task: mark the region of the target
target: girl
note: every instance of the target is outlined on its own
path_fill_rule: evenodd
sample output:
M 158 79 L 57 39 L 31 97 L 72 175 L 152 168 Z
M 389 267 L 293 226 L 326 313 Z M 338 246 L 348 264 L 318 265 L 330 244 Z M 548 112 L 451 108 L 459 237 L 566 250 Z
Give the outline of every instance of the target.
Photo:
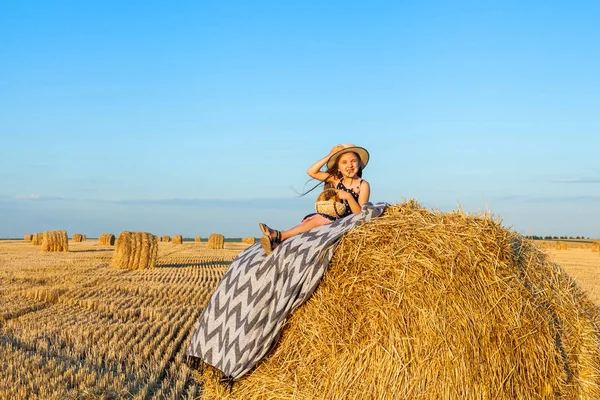
M 346 212 L 340 217 L 343 217 L 360 212 L 363 204 L 369 201 L 370 193 L 370 187 L 368 182 L 362 179 L 362 172 L 369 160 L 369 154 L 366 149 L 351 144 L 335 145 L 328 155 L 314 163 L 307 171 L 308 176 L 321 181 L 334 187 L 339 198 L 346 203 Z M 324 214 L 314 213 L 306 216 L 300 224 L 288 230 L 280 231 L 272 229 L 265 224 L 261 223 L 259 225 L 263 235 L 260 242 L 266 253 L 270 254 L 281 242 L 293 236 L 319 226 L 331 223 L 335 218 Z M 324 165 L 328 165 L 326 171 L 320 171 Z

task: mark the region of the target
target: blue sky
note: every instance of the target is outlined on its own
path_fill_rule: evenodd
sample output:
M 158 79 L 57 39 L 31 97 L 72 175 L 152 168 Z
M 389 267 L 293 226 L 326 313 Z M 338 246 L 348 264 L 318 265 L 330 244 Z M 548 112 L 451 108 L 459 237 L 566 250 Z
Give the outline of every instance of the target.
M 372 158 L 363 175 L 371 184 L 371 200 L 395 203 L 412 197 L 427 207 L 448 211 L 460 208 L 469 213 L 487 211 L 501 218 L 506 226 L 525 234 L 600 237 L 600 51 L 599 3 L 591 1 L 305 1 L 299 2 L 249 1 L 22 1 L 0 2 L 0 237 L 20 237 L 24 234 L 58 228 L 93 236 L 133 229 L 189 237 L 219 232 L 229 237 L 259 236 L 258 221 L 280 228 L 292 227 L 311 211 L 317 192 L 298 198 L 307 180 L 306 169 L 338 143 L 355 143 L 369 149 Z

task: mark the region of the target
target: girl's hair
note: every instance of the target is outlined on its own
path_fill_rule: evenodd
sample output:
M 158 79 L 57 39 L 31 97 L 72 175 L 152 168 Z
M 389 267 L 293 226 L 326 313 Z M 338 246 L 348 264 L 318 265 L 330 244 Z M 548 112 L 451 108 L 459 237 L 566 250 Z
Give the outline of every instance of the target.
M 328 175 L 340 180 L 343 176 L 338 169 L 339 157 L 332 166 L 325 171 Z M 304 196 L 312 191 L 322 184 L 324 184 L 324 187 L 327 188 L 327 185 L 333 186 L 329 183 L 320 181 L 315 186 L 304 192 L 299 194 L 300 196 Z M 355 154 L 358 160 L 360 165 L 357 174 L 361 179 L 362 177 L 363 166 L 359 155 L 354 152 L 348 152 Z M 305 187 L 311 180 L 314 180 L 314 177 L 305 183 Z

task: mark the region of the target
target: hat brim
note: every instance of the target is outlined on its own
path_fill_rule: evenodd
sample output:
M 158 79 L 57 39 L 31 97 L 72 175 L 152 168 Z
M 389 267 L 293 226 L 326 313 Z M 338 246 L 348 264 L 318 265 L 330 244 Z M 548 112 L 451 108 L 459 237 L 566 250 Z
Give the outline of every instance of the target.
M 331 156 L 327 162 L 328 169 L 331 169 L 339 158 L 342 155 L 349 152 L 353 152 L 358 155 L 362 163 L 362 168 L 365 168 L 369 160 L 369 152 L 364 148 L 356 146 L 351 146 L 353 147 L 348 147 L 341 150 L 335 153 Z

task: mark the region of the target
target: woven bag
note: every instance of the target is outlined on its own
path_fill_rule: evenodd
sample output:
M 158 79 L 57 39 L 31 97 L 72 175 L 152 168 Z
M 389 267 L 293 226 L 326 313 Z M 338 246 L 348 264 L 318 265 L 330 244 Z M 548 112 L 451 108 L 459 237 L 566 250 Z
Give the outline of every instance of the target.
M 327 188 L 319 195 L 317 199 L 315 204 L 315 208 L 318 213 L 327 215 L 336 218 L 343 216 L 346 211 L 347 205 L 338 198 L 336 191 L 332 188 Z

